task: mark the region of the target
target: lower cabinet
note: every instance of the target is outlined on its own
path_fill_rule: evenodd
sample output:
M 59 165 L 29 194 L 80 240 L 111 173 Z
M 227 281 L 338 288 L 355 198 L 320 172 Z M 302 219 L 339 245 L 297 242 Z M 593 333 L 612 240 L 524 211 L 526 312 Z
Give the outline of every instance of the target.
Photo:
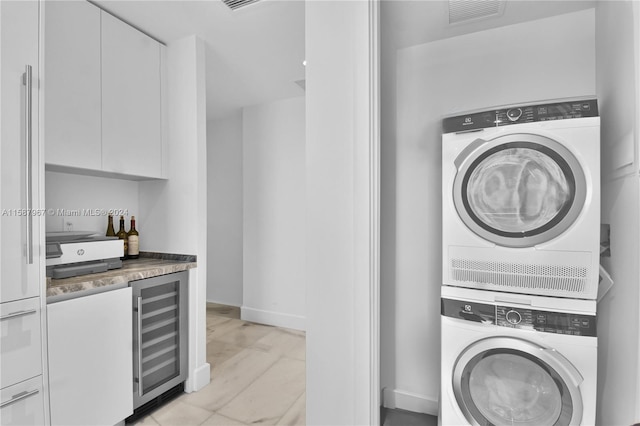
M 44 409 L 41 347 L 41 320 L 40 297 L 0 303 L 0 426 L 38 426 L 44 423 Z
M 42 376 L 38 376 L 14 385 L 4 388 L 0 392 L 0 424 L 4 426 L 18 426 L 31 425 L 35 426 L 44 424 L 44 407 L 42 381 Z
M 132 376 L 132 316 L 131 309 L 132 291 L 129 287 L 50 304 L 47 309 L 51 425 L 114 425 L 133 413 Z

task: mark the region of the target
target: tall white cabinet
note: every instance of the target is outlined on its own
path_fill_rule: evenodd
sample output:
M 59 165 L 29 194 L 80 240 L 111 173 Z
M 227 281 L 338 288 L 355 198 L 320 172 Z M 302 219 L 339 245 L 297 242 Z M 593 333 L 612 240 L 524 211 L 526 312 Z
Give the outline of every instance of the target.
M 0 89 L 1 95 L 0 208 L 1 261 L 0 276 L 0 425 L 42 425 L 45 421 L 43 389 L 42 312 L 43 305 L 44 255 L 43 219 L 40 213 L 43 206 L 42 185 L 43 167 L 39 134 L 39 24 L 40 2 L 30 1 L 0 1 L 0 56 L 1 70 Z

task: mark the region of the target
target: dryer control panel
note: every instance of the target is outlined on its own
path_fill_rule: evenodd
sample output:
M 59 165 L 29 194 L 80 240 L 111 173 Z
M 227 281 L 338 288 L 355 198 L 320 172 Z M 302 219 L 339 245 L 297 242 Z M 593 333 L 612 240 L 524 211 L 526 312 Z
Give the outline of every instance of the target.
M 546 311 L 512 306 L 498 305 L 453 299 L 441 298 L 441 314 L 448 317 L 490 325 L 528 330 L 532 331 L 579 336 L 596 337 L 596 316 L 563 312 Z
M 493 127 L 497 127 L 523 123 L 591 117 L 598 117 L 597 99 L 592 99 L 569 101 L 531 105 L 507 107 L 446 118 L 443 121 L 443 133 L 463 132 Z

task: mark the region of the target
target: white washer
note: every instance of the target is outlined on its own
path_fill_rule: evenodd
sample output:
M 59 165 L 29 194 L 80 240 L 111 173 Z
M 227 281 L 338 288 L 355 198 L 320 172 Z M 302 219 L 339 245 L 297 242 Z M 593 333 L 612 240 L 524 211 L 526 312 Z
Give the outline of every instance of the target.
M 566 426 L 571 425 L 595 425 L 597 350 L 595 301 L 575 300 L 484 291 L 442 286 L 441 341 L 441 382 L 440 423 L 445 426 L 476 425 Z
M 595 98 L 497 109 L 447 118 L 443 122 L 443 284 L 448 285 L 529 294 L 588 299 L 596 299 L 599 270 L 600 204 L 600 122 Z

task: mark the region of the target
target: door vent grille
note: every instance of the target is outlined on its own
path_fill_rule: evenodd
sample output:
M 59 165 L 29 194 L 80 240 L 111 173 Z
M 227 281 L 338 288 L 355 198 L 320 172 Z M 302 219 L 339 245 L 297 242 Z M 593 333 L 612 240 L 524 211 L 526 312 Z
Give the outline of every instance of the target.
M 228 6 L 230 9 L 235 10 L 249 5 L 257 2 L 260 0 L 222 0 L 224 4 Z
M 474 21 L 479 19 L 503 15 L 505 2 L 504 0 L 449 0 L 449 24 L 455 24 L 463 22 Z
M 530 264 L 509 263 L 505 262 L 462 259 L 451 259 L 451 277 L 454 281 L 487 285 L 498 290 L 512 291 L 526 289 L 530 292 L 540 291 L 557 291 L 575 295 L 583 295 L 587 286 L 589 271 L 587 267 L 577 266 Z

